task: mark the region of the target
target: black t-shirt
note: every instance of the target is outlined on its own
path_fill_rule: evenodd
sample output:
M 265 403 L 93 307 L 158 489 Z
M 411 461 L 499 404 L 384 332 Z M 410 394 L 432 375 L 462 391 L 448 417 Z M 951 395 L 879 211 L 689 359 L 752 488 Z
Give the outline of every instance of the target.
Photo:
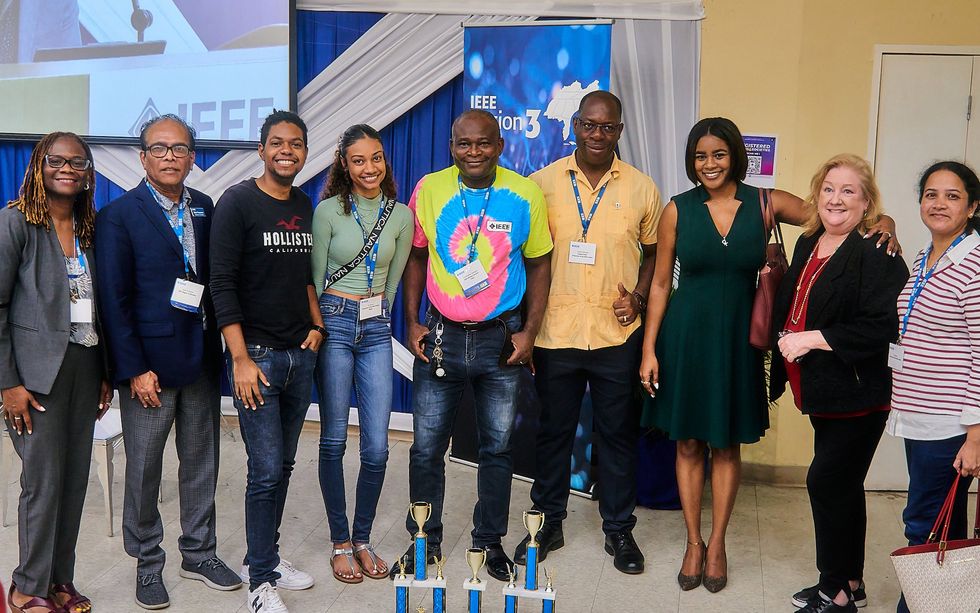
M 307 289 L 311 284 L 312 221 L 313 209 L 311 201 L 300 189 L 293 187 L 288 201 L 275 199 L 261 190 L 254 179 L 248 179 L 228 189 L 216 204 L 211 231 L 211 289 L 218 327 L 240 322 L 246 343 L 281 349 L 297 347 L 304 341 L 312 326 Z

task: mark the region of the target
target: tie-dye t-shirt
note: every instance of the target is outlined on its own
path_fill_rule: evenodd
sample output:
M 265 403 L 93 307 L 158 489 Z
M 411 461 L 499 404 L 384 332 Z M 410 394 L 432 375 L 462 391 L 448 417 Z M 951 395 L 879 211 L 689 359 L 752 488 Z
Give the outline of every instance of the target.
M 486 321 L 519 306 L 527 288 L 523 257 L 534 258 L 548 254 L 553 248 L 547 217 L 547 208 L 543 194 L 536 184 L 512 171 L 498 167 L 476 246 L 477 258 L 488 273 L 489 287 L 466 299 L 455 272 L 469 263 L 468 252 L 487 191 L 466 189 L 466 220 L 458 182 L 459 170 L 454 166 L 425 176 L 418 182 L 408 206 L 415 212 L 414 247 L 429 247 L 427 290 L 429 300 L 440 313 L 455 321 Z

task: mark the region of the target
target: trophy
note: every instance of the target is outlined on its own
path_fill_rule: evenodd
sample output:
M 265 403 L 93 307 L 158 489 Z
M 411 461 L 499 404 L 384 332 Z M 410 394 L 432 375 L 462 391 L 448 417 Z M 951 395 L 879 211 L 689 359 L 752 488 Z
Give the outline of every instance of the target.
M 398 573 L 394 579 L 394 583 L 396 591 L 396 613 L 408 613 L 409 587 L 412 581 L 405 575 L 406 565 L 404 556 L 398 562 Z
M 443 569 L 447 560 L 444 556 L 439 559 L 435 559 L 435 563 L 437 572 L 435 579 L 436 585 L 433 589 L 433 613 L 446 613 L 446 594 L 445 579 L 443 575 Z
M 466 550 L 466 561 L 472 572 L 472 577 L 464 582 L 463 586 L 468 592 L 468 606 L 467 613 L 480 613 L 482 593 L 487 586 L 479 579 L 478 574 L 485 562 L 486 558 L 486 553 L 484 549 L 480 548 L 471 548 Z
M 415 562 L 414 579 L 419 580 L 425 580 L 427 577 L 427 535 L 422 528 L 431 515 L 432 508 L 431 503 L 425 502 L 413 502 L 410 507 L 410 513 L 418 528 L 415 538 L 414 560 Z
M 534 590 L 538 589 L 538 578 L 537 569 L 539 546 L 536 540 L 536 536 L 543 525 L 545 517 L 543 513 L 539 511 L 532 510 L 523 512 L 523 522 L 528 531 L 530 538 L 527 546 L 525 580 L 525 588 L 528 590 Z
M 516 574 L 512 568 L 509 573 L 510 581 L 503 589 L 503 593 L 505 600 L 505 613 L 517 613 L 519 600 L 523 597 L 542 601 L 542 613 L 554 613 L 555 607 L 556 592 L 553 586 L 553 574 L 546 569 L 545 574 L 548 581 L 544 590 L 539 589 L 537 566 L 539 555 L 539 544 L 535 538 L 544 524 L 545 518 L 544 514 L 539 511 L 530 510 L 523 513 L 523 522 L 530 536 L 527 547 L 527 556 L 524 587 L 516 585 Z

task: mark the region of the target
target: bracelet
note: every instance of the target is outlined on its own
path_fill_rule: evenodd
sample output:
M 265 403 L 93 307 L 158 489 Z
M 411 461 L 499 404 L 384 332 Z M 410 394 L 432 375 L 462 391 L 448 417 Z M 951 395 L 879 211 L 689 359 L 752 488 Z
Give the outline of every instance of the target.
M 312 325 L 310 330 L 314 330 L 317 331 L 325 340 L 328 336 L 327 330 L 324 327 L 316 325 Z
M 646 310 L 647 302 L 640 292 L 636 291 L 633 291 L 632 294 L 637 300 L 638 305 L 641 310 Z

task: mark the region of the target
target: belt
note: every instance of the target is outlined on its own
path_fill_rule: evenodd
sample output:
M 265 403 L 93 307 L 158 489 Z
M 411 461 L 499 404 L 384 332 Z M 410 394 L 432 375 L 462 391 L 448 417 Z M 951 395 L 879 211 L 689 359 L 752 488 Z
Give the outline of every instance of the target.
M 480 331 L 504 325 L 506 328 L 504 320 L 509 317 L 520 313 L 519 307 L 504 312 L 492 319 L 484 321 L 474 322 L 475 321 L 459 322 L 455 321 L 446 317 L 433 307 L 430 307 L 431 312 L 437 319 L 450 326 L 470 331 Z

